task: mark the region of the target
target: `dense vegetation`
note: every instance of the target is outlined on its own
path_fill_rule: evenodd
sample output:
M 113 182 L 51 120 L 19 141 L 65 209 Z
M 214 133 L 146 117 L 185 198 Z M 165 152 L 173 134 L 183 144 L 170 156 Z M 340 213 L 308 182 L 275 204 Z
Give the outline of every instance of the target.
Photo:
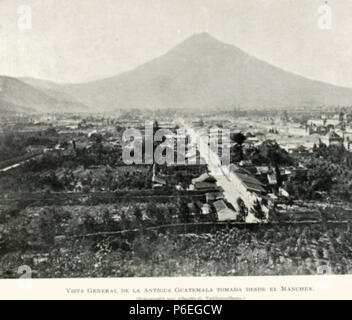
M 3 161 L 21 156 L 23 156 L 26 152 L 26 147 L 33 145 L 42 145 L 52 147 L 58 142 L 58 138 L 56 134 L 53 130 L 49 130 L 39 135 L 35 135 L 25 136 L 14 133 L 11 132 L 5 135 L 0 135 L 0 163 Z
M 292 165 L 294 161 L 287 152 L 287 151 L 281 148 L 279 144 L 275 141 L 267 140 L 257 147 L 252 146 L 245 149 L 247 150 L 243 150 L 243 144 L 246 140 L 246 138 L 241 132 L 232 136 L 232 141 L 237 143 L 231 147 L 230 156 L 231 154 L 231 162 L 235 163 L 239 162 L 243 160 L 249 160 L 255 165 Z
M 175 196 L 173 200 L 155 203 L 152 196 L 144 202 L 115 200 L 113 204 L 93 200 L 84 193 L 103 191 L 151 190 L 151 166 L 143 171 L 122 170 L 121 148 L 111 143 L 105 143 L 101 135 L 96 134 L 85 140 L 83 144 L 90 147 L 75 148 L 66 141 L 65 152 L 48 152 L 18 168 L 0 175 L 0 193 L 49 191 L 64 192 L 76 190 L 81 198 L 80 204 L 60 206 L 46 205 L 44 192 L 43 201 L 26 203 L 25 199 L 9 204 L 12 200 L 6 199 L 0 207 L 0 268 L 2 277 L 17 277 L 16 269 L 23 263 L 32 267 L 34 277 L 108 277 L 147 276 L 195 276 L 316 274 L 321 266 L 330 266 L 335 274 L 351 273 L 352 237 L 350 226 L 341 222 L 342 211 L 333 206 L 328 210 L 319 209 L 316 222 L 306 227 L 302 224 L 271 224 L 255 226 L 243 225 L 222 230 L 214 226 L 215 233 L 188 233 L 184 230 L 170 233 L 147 229 L 165 224 L 215 221 L 216 217 L 212 213 L 206 216 L 201 214 L 201 203 L 186 200 L 170 192 L 169 196 Z M 303 173 L 290 176 L 283 182 L 290 195 L 288 202 L 295 200 L 337 200 L 350 201 L 352 189 L 352 155 L 342 147 L 315 146 L 313 152 L 291 156 L 274 141 L 269 140 L 256 147 L 245 144 L 247 137 L 240 133 L 230 137 L 235 144 L 231 150 L 232 163 L 250 159 L 253 165 L 274 167 L 278 183 L 282 183 L 279 167 L 290 166 L 304 168 Z M 51 130 L 42 135 L 25 137 L 9 134 L 0 139 L 0 162 L 26 154 L 26 146 L 41 145 L 51 147 L 60 142 L 55 132 Z M 258 202 L 249 210 L 239 198 L 239 221 L 244 221 L 249 212 L 259 219 L 263 219 L 264 214 Z M 175 185 L 181 182 L 184 189 L 191 183 L 191 174 L 177 173 L 167 181 Z M 124 233 L 109 237 L 91 236 L 92 233 L 127 230 L 125 229 L 139 229 L 144 231 Z M 270 221 L 300 221 L 297 213 L 282 220 L 279 209 Z M 75 189 L 77 184 L 82 184 L 82 190 Z M 331 220 L 339 223 L 329 224 Z
M 288 183 L 287 184 L 287 188 L 291 196 L 296 199 L 308 200 L 321 199 L 326 199 L 326 195 L 332 200 L 341 200 L 350 202 L 352 193 L 352 154 L 342 147 L 334 146 L 330 146 L 328 147 L 323 144 L 314 147 L 312 155 L 311 153 L 302 158 L 303 165 L 308 169 L 307 175 L 297 176 Z
M 308 227 L 298 226 L 265 226 L 237 228 L 219 231 L 213 234 L 171 234 L 143 233 L 136 236 L 108 238 L 99 240 L 91 238 L 71 240 L 52 246 L 44 261 L 30 264 L 32 260 L 28 260 L 19 253 L 9 253 L 2 256 L 1 260 L 5 276 L 11 277 L 19 264 L 27 263 L 33 267 L 35 277 L 113 277 L 154 276 L 215 276 L 238 275 L 301 275 L 318 273 L 321 267 L 331 268 L 331 272 L 335 274 L 352 273 L 352 267 L 350 261 L 352 257 L 351 244 L 352 235 L 350 226 L 330 226 L 316 225 Z

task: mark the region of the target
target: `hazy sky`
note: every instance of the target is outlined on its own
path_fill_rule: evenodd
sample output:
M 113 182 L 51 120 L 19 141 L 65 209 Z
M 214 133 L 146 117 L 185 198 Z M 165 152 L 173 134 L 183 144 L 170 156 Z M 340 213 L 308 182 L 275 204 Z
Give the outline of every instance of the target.
M 253 55 L 272 64 L 307 77 L 345 86 L 352 87 L 352 0 L 332 0 L 328 2 L 332 9 L 332 30 L 322 30 L 318 28 L 318 7 L 325 2 L 316 0 L 19 0 L 0 0 L 0 75 L 29 76 L 63 82 L 80 82 L 117 74 L 135 67 L 162 54 L 192 34 L 205 31 L 222 41 L 235 45 Z M 19 16 L 17 9 L 19 5 L 29 5 L 32 9 L 32 29 L 23 31 L 18 29 L 17 22 Z

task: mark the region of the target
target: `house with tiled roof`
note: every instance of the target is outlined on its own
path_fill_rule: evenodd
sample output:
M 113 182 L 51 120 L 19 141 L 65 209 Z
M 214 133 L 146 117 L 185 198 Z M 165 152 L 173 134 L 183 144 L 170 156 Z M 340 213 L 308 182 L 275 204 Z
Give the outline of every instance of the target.
M 237 220 L 237 217 L 238 213 L 232 209 L 228 207 L 224 201 L 222 200 L 218 200 L 213 203 L 216 213 L 217 217 L 219 221 L 233 221 Z
M 332 129 L 324 138 L 323 136 L 322 142 L 328 146 L 332 145 L 341 146 L 342 146 L 343 142 L 343 138 L 339 135 L 333 130 Z
M 207 182 L 214 183 L 216 181 L 214 177 L 213 177 L 207 173 L 204 173 L 199 176 L 199 177 L 192 179 L 192 184 L 194 184 L 198 182 Z
M 236 190 L 238 197 L 243 200 L 247 208 L 252 208 L 257 201 L 260 202 L 267 193 L 264 184 L 257 179 L 248 171 L 238 167 L 231 165 L 230 168 L 229 176 Z M 267 207 L 265 210 L 267 211 Z

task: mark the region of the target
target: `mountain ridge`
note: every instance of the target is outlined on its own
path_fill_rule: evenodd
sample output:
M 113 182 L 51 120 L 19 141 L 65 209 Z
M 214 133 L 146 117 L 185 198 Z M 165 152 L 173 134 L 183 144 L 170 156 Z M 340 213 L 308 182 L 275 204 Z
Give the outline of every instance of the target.
M 80 112 L 88 109 L 88 107 L 77 101 L 68 97 L 67 95 L 61 92 L 53 90 L 41 88 L 37 88 L 26 82 L 17 78 L 6 76 L 0 76 L 0 111 L 2 114 L 21 113 L 56 113 L 74 111 Z M 56 83 L 52 85 L 56 87 Z
M 66 91 L 85 103 L 93 104 L 106 110 L 136 108 L 176 108 L 180 107 L 197 109 L 230 108 L 237 106 L 252 107 L 275 107 L 282 108 L 298 106 L 342 105 L 352 105 L 352 89 L 337 86 L 308 78 L 279 68 L 248 54 L 241 49 L 229 44 L 224 43 L 205 33 L 191 36 L 164 54 L 120 75 L 90 82 L 65 86 Z
M 192 35 L 162 55 L 151 60 L 133 69 L 114 76 L 88 82 L 72 84 L 59 84 L 45 80 L 26 78 L 20 79 L 25 83 L 42 92 L 51 99 L 59 98 L 83 105 L 97 112 L 111 112 L 135 108 L 159 109 L 164 108 L 172 109 L 183 108 L 189 108 L 202 110 L 223 109 L 229 109 L 237 107 L 256 108 L 277 108 L 352 105 L 352 89 L 338 86 L 320 81 L 307 78 L 272 65 L 249 54 L 235 46 L 221 42 L 207 33 L 201 33 Z

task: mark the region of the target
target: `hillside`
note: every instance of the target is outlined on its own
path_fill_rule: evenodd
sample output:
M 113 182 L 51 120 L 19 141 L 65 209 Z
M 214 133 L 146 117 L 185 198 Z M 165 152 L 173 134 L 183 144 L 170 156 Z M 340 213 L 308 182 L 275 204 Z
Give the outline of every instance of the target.
M 29 78 L 16 79 L 0 76 L 0 85 L 3 89 L 0 93 L 0 101 L 22 108 L 31 108 L 41 112 L 88 111 L 101 112 L 114 112 L 118 110 L 165 108 L 174 109 L 183 108 L 202 110 L 231 109 L 235 107 L 256 108 L 277 108 L 331 106 L 352 106 L 352 89 L 339 87 L 325 83 L 308 79 L 273 66 L 250 55 L 235 46 L 222 43 L 205 32 L 190 37 L 163 55 L 132 70 L 117 76 L 91 82 L 75 84 L 58 84 L 48 81 Z
M 87 107 L 73 99 L 68 98 L 66 94 L 53 90 L 44 90 L 36 88 L 16 78 L 10 77 L 0 76 L 0 111 L 7 113 L 41 113 L 70 112 L 74 111 L 78 112 L 87 111 Z
M 274 107 L 339 105 L 352 105 L 352 89 L 343 88 L 312 80 L 287 72 L 255 58 L 234 46 L 223 43 L 205 33 L 192 36 L 162 56 L 121 75 L 93 82 L 62 86 L 64 91 L 78 100 L 95 108 L 100 111 L 136 108 L 186 108 L 203 109 L 232 108 L 236 106 L 269 108 Z

